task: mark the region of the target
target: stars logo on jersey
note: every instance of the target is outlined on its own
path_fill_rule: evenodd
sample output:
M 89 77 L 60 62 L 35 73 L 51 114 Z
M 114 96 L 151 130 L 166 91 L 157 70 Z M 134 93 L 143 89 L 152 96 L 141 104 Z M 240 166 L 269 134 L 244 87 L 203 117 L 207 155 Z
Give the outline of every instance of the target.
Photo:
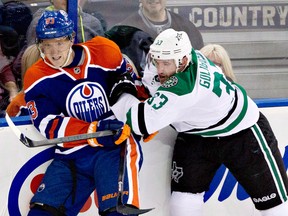
M 178 81 L 178 78 L 174 76 L 172 76 L 162 84 L 162 87 L 167 88 L 173 87 L 173 86 L 177 85 Z
M 82 120 L 89 122 L 91 122 L 99 119 L 102 115 L 110 110 L 110 108 L 107 97 L 104 90 L 100 84 L 93 82 L 85 82 L 79 84 L 73 88 L 70 92 L 67 97 L 66 104 L 67 110 L 69 115 Z

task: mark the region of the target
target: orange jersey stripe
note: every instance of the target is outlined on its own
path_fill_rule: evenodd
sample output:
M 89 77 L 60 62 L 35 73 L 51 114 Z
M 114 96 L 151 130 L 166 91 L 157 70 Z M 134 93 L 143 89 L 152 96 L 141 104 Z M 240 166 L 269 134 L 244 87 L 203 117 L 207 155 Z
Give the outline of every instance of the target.
M 131 163 L 130 161 L 129 168 L 131 169 L 132 179 L 132 188 L 133 192 L 132 205 L 133 205 L 139 208 L 140 204 L 139 197 L 139 192 L 138 188 L 139 188 L 138 174 L 137 160 L 139 156 L 139 152 L 137 150 L 137 144 L 135 141 L 133 136 L 131 135 L 129 138 L 130 143 L 131 147 L 131 151 L 129 156 L 131 159 Z M 131 190 L 130 187 L 129 190 Z
M 54 132 L 56 127 L 57 127 L 59 121 L 60 120 L 56 119 L 55 120 L 54 119 L 51 127 L 49 131 L 49 139 L 53 139 L 54 137 Z
M 77 135 L 78 134 L 83 134 L 87 133 L 88 128 L 90 124 L 90 123 L 77 119 L 71 118 L 70 119 L 65 130 L 65 136 Z M 87 140 L 80 140 L 78 141 L 71 142 L 67 143 L 64 143 L 64 147 L 69 148 L 69 147 L 73 147 L 85 144 L 87 144 Z M 78 128 L 77 129 L 77 130 L 74 129 Z

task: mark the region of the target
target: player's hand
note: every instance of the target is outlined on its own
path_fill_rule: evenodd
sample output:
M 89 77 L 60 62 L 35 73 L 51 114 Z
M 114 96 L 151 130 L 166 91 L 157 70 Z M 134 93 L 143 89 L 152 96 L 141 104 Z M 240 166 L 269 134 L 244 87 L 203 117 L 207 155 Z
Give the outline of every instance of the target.
M 136 85 L 137 91 L 137 98 L 141 101 L 143 101 L 149 98 L 150 97 L 151 97 L 150 93 L 148 89 L 149 88 L 146 88 L 141 82 L 141 85 Z
M 106 136 L 95 138 L 93 138 L 87 139 L 88 144 L 93 147 L 112 147 L 112 146 L 121 144 L 124 141 L 130 136 L 131 130 L 129 126 L 120 121 L 116 119 L 110 120 L 112 119 L 107 119 L 109 120 L 105 120 L 95 121 L 91 123 L 90 124 L 87 133 L 92 133 L 98 131 L 110 130 L 115 131 L 115 134 L 110 136 Z

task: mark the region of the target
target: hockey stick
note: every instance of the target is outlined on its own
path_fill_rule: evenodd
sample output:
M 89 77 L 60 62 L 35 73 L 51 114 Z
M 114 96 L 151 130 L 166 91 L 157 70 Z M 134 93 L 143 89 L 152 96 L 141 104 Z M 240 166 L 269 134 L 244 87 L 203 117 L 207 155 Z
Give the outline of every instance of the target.
M 121 145 L 120 162 L 119 166 L 118 183 L 118 189 L 117 200 L 116 211 L 124 215 L 137 215 L 146 213 L 152 210 L 153 210 L 153 208 L 149 209 L 139 209 L 130 205 L 123 204 L 124 186 L 124 181 L 126 162 L 126 157 L 127 145 L 125 140 Z
M 116 133 L 110 130 L 102 131 L 91 133 L 75 135 L 57 138 L 51 139 L 45 139 L 37 141 L 29 138 L 19 130 L 17 126 L 14 124 L 12 120 L 6 112 L 5 118 L 9 126 L 14 133 L 25 146 L 30 147 L 40 147 L 50 145 L 55 145 L 59 143 L 76 141 L 80 140 L 84 140 L 86 139 L 99 137 L 113 135 Z

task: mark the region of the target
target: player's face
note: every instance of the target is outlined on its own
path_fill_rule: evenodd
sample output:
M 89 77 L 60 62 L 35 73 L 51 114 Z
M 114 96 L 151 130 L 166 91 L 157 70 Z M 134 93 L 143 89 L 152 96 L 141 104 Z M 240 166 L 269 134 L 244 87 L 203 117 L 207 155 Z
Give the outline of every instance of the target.
M 143 8 L 146 12 L 147 13 L 151 14 L 155 14 L 159 13 L 164 10 L 165 10 L 166 6 L 166 0 L 143 0 L 139 1 L 142 3 Z
M 51 39 L 43 40 L 39 45 L 41 52 L 45 54 L 45 56 L 54 66 L 59 67 L 63 65 L 66 62 L 70 48 L 72 45 L 73 44 L 71 40 L 68 39 L 68 37 L 63 37 L 61 38 Z
M 163 84 L 168 78 L 176 73 L 176 69 L 177 69 L 175 62 L 172 58 L 171 60 L 154 60 L 154 63 L 157 69 L 158 76 L 161 84 Z

